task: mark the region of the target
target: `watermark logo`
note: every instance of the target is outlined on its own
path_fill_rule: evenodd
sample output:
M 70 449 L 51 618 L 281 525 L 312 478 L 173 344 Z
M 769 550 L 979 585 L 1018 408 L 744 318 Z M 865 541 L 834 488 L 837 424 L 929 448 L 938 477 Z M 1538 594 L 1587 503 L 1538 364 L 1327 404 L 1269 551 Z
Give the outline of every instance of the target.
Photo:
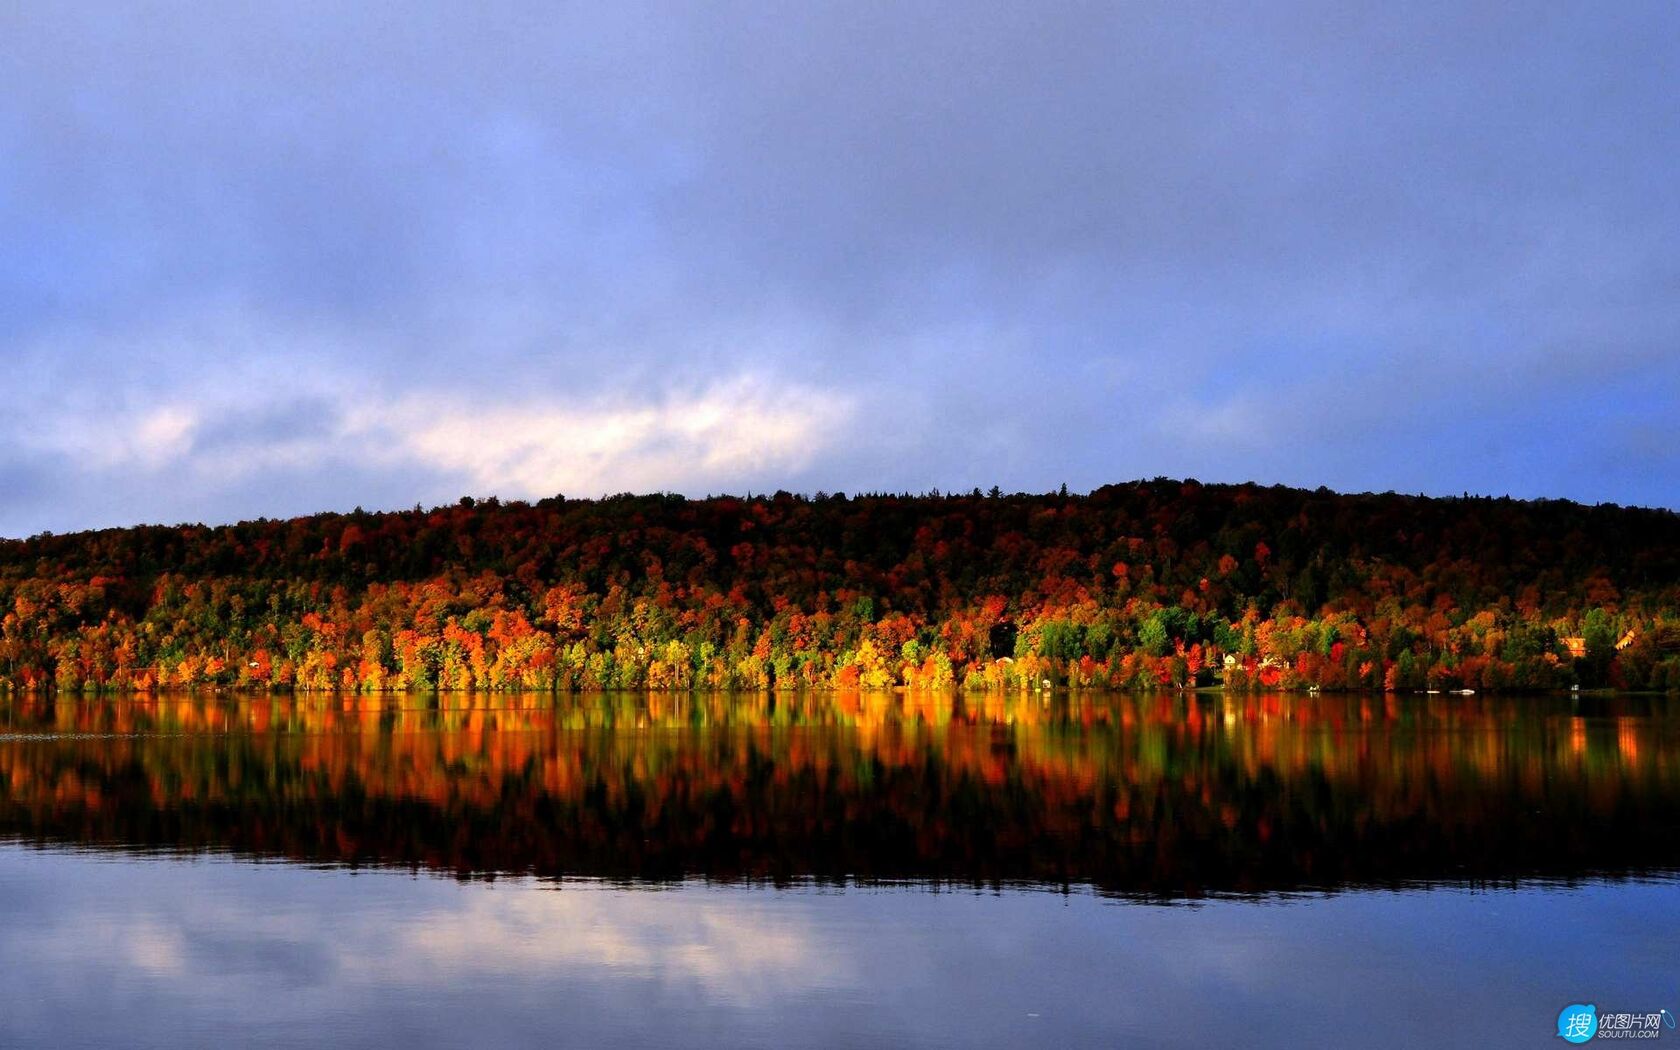
M 1595 1004 L 1572 1004 L 1562 1009 L 1557 1020 L 1557 1036 L 1570 1043 L 1579 1044 L 1594 1039 L 1657 1039 L 1666 1031 L 1677 1028 L 1675 1016 L 1665 1009 L 1652 1012 L 1608 1011 L 1599 1013 Z
M 1584 1043 L 1593 1038 L 1599 1029 L 1595 1004 L 1570 1004 L 1560 1012 L 1557 1022 L 1557 1035 L 1568 1042 L 1576 1044 Z

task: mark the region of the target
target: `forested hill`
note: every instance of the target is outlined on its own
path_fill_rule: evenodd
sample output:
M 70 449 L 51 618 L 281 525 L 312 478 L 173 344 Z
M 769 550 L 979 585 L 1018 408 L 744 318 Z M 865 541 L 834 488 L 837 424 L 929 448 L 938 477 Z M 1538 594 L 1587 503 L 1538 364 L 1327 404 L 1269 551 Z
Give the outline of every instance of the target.
M 0 542 L 0 678 L 19 688 L 134 688 L 202 684 L 323 689 L 995 686 L 1058 685 L 1388 688 L 1680 687 L 1680 518 L 1674 512 L 1564 503 L 1358 494 L 1156 480 L 1076 495 L 775 496 L 694 500 L 662 495 L 516 503 L 471 500 L 428 511 L 334 514 L 224 526 L 142 527 Z

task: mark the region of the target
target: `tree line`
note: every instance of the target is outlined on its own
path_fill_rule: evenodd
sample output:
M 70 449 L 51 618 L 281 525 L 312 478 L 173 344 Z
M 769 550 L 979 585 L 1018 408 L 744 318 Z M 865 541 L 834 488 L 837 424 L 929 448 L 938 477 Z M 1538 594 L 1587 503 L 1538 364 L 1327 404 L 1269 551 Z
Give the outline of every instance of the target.
M 790 494 L 692 499 L 667 494 L 518 502 L 487 499 L 403 512 L 330 514 L 220 526 L 149 526 L 0 541 L 0 683 L 11 690 L 140 690 L 207 685 L 277 690 L 844 689 L 1180 688 L 1373 690 L 1680 689 L 1680 517 L 1670 511 L 1565 502 L 1363 494 L 1158 479 L 1075 493 Z

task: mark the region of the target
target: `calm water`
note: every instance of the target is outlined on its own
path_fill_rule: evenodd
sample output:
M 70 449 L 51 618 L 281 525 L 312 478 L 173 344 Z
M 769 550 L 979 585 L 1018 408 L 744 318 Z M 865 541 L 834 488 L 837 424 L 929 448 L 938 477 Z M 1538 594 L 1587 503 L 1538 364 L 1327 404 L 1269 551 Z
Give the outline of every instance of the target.
M 130 700 L 0 698 L 0 1045 L 324 1045 L 1553 1046 L 1560 1007 L 1680 1012 L 1680 703 L 1650 698 L 1073 698 L 465 697 L 389 700 L 200 697 Z

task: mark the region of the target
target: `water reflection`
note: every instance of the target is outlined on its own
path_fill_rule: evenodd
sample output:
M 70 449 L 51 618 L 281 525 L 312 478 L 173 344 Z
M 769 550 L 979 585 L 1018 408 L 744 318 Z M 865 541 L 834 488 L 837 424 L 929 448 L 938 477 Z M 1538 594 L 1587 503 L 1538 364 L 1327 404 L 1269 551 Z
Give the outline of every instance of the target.
M 65 1047 L 304 1046 L 362 1047 L 565 1046 L 928 1047 L 1209 1046 L 1280 1047 L 1541 1046 L 1554 1041 L 1556 1011 L 1573 997 L 1674 1009 L 1674 961 L 1680 951 L 1680 897 L 1669 883 L 1590 883 L 1574 889 L 1363 891 L 1261 902 L 1213 900 L 1190 907 L 1117 907 L 1088 893 L 929 891 L 919 887 L 774 889 L 687 883 L 651 891 L 521 878 L 464 881 L 387 871 L 315 870 L 227 858 L 139 858 L 127 853 L 0 848 L 0 1045 Z
M 198 696 L 133 699 L 22 697 L 0 700 L 0 836 L 29 842 L 185 852 L 220 851 L 337 865 L 397 865 L 469 876 L 519 874 L 664 881 L 700 876 L 715 880 L 1090 885 L 1104 892 L 1160 898 L 1469 880 L 1570 879 L 1670 872 L 1680 867 L 1680 704 L 1662 699 L 1155 696 L 957 697 L 881 696 L 500 696 L 393 700 Z

